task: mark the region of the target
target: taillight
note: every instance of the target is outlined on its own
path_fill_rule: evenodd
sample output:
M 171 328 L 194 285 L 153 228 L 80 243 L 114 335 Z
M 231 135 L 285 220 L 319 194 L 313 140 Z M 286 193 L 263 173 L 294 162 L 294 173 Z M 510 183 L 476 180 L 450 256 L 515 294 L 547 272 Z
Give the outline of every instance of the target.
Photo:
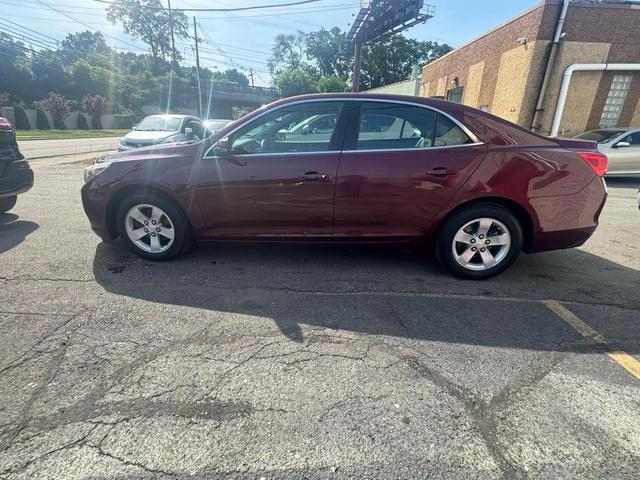
M 577 152 L 580 156 L 593 170 L 598 176 L 602 176 L 606 173 L 608 165 L 608 160 L 607 156 L 601 153 L 597 152 Z

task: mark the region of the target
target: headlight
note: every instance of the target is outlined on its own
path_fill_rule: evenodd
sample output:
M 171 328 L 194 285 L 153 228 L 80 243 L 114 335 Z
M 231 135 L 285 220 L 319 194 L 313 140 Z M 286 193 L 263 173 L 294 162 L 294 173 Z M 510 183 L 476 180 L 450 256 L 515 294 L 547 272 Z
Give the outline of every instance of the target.
M 84 169 L 84 179 L 85 183 L 87 183 L 105 170 L 112 163 L 109 161 L 105 161 L 104 157 L 99 157 L 94 164 Z
M 120 145 L 124 146 L 126 145 L 126 141 L 124 137 L 122 137 L 119 142 Z

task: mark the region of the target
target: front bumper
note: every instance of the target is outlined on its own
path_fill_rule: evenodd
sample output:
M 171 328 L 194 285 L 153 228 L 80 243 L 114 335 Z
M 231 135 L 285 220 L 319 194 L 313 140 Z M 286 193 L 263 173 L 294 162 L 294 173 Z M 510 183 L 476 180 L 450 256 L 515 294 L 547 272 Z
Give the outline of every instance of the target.
M 21 169 L 11 168 L 10 172 L 7 177 L 0 178 L 0 198 L 5 198 L 12 197 L 25 192 L 32 188 L 34 181 L 34 175 L 32 170 L 27 168 Z
M 81 195 L 83 207 L 93 231 L 106 243 L 111 243 L 114 239 L 109 229 L 107 214 L 107 201 L 106 194 L 97 185 L 94 181 L 90 181 L 81 187 Z

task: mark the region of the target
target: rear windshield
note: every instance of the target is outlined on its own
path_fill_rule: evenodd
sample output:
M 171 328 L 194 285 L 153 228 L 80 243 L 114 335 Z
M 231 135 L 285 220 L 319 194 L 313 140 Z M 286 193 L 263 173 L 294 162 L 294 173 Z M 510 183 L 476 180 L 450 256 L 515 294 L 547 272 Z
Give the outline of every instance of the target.
M 143 120 L 135 129 L 137 131 L 177 131 L 181 124 L 182 118 L 170 117 L 148 117 Z
M 576 139 L 587 140 L 595 141 L 599 143 L 605 143 L 616 136 L 624 132 L 624 130 L 593 130 L 588 132 L 583 133 L 575 137 Z

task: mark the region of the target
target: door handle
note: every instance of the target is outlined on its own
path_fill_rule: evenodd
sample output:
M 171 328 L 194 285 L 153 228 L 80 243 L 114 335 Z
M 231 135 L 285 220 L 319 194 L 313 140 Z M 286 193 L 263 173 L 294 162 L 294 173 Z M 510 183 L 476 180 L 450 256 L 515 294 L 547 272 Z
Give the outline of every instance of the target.
M 326 182 L 330 181 L 330 177 L 327 174 L 321 173 L 314 171 L 309 171 L 311 172 L 306 172 L 302 177 L 304 182 Z
M 439 177 L 445 177 L 449 175 L 452 175 L 456 173 L 454 170 L 450 170 L 445 167 L 434 167 L 434 168 L 427 170 L 426 174 L 430 176 Z

